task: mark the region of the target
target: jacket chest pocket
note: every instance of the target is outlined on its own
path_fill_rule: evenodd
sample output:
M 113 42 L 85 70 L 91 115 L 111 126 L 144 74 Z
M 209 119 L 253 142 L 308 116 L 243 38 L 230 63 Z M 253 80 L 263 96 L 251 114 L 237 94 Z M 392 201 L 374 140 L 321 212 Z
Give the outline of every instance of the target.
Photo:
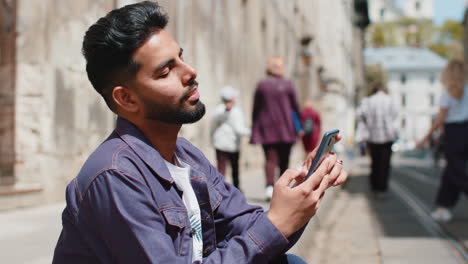
M 220 205 L 222 201 L 222 197 L 218 190 L 214 187 L 216 186 L 210 186 L 209 189 L 209 197 L 211 208 L 211 209 L 214 213 Z
M 172 207 L 161 210 L 165 218 L 167 223 L 166 228 L 166 232 L 170 235 L 172 239 L 175 252 L 180 256 L 184 256 L 188 255 L 192 247 L 191 237 L 189 236 L 190 232 L 190 225 L 188 219 L 187 213 L 185 208 L 176 208 Z

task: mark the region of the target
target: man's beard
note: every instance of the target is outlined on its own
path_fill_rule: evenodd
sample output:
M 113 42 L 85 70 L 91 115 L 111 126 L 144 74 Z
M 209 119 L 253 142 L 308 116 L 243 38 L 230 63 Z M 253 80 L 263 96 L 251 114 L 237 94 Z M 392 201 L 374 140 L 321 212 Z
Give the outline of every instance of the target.
M 205 105 L 200 101 L 196 102 L 195 109 L 192 110 L 182 107 L 174 105 L 168 105 L 156 104 L 148 100 L 144 100 L 145 106 L 145 118 L 152 120 L 156 120 L 171 124 L 179 124 L 179 125 L 197 122 L 204 116 L 205 112 Z

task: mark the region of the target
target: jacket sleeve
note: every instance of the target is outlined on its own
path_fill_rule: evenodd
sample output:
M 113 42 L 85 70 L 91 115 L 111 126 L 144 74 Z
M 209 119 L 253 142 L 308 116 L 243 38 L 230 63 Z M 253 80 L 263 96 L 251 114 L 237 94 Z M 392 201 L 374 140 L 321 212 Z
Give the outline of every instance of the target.
M 356 112 L 356 116 L 360 119 L 365 122 L 367 121 L 366 118 L 367 110 L 368 112 L 367 105 L 367 98 L 364 98 L 361 103 L 359 107 L 357 108 Z
M 289 83 L 289 88 L 290 86 L 289 93 L 289 97 L 290 103 L 292 107 L 293 111 L 296 111 L 298 114 L 300 111 L 300 109 L 299 104 L 297 99 L 296 90 L 294 85 L 290 80 Z
M 290 238 L 285 238 L 266 216 L 267 213 L 261 207 L 249 205 L 246 200 L 244 195 L 237 189 L 226 183 L 220 173 L 211 165 L 211 175 L 214 179 L 213 188 L 210 192 L 215 192 L 221 196 L 221 202 L 214 212 L 219 252 L 209 255 L 214 262 L 206 262 L 209 263 L 222 263 L 221 259 L 231 259 L 238 263 L 267 263 L 276 257 L 283 254 L 296 243 L 302 234 L 305 227 L 294 234 Z
M 211 165 L 202 152 L 194 148 L 195 156 L 198 157 L 202 167 L 205 168 L 205 172 L 208 179 L 208 188 L 210 197 L 216 197 L 214 202 L 215 206 L 213 212 L 215 224 L 217 247 L 208 257 L 203 260 L 204 263 L 268 263 L 273 259 L 278 256 L 285 253 L 288 249 L 294 245 L 302 234 L 304 228 L 300 230 L 287 239 L 281 233 L 271 222 L 262 208 L 258 206 L 253 206 L 248 204 L 244 195 L 237 189 L 224 181 L 224 177 Z
M 258 83 L 254 95 L 253 103 L 252 116 L 252 125 L 254 125 L 258 120 L 258 116 L 263 103 L 261 103 L 262 97 L 260 87 L 260 83 Z
M 249 136 L 251 133 L 250 129 L 245 126 L 244 117 L 243 119 L 242 111 L 237 107 L 236 107 L 231 110 L 232 112 L 231 114 L 233 119 L 232 126 L 236 134 L 244 136 Z

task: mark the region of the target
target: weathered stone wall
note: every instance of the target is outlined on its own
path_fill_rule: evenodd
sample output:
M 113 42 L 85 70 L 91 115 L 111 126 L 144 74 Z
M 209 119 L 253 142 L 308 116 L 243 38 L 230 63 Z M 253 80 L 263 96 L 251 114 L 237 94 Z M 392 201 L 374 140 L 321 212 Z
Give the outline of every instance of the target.
M 321 114 L 323 125 L 323 131 L 336 128 L 340 129 L 343 139 L 339 146 L 349 145 L 351 143 L 354 129 L 354 103 L 353 99 L 356 91 L 356 84 L 362 82 L 360 75 L 362 74 L 362 46 L 359 42 L 361 37 L 358 29 L 353 25 L 354 14 L 353 1 L 310 1 L 310 8 L 311 14 L 308 18 L 312 27 L 312 33 L 315 37 L 314 44 L 315 63 L 314 67 L 323 69 L 321 73 L 318 77 L 322 82 L 326 84 L 325 91 L 321 91 L 313 94 L 314 102 Z M 356 46 L 360 47 L 355 49 Z
M 325 114 L 325 127 L 332 127 L 334 123 L 347 119 L 339 115 L 349 106 L 346 102 L 349 92 L 354 88 L 350 61 L 353 38 L 349 4 L 353 2 L 349 0 L 344 4 L 328 4 L 336 1 L 280 0 L 160 0 L 170 15 L 169 30 L 184 49 L 184 58 L 197 69 L 201 98 L 207 107 L 207 116 L 197 123 L 185 126 L 180 133 L 199 147 L 213 160 L 214 156 L 208 135 L 211 110 L 219 103 L 219 89 L 225 85 L 231 85 L 241 90 L 241 104 L 249 125 L 253 94 L 257 81 L 264 76 L 266 59 L 270 56 L 277 55 L 284 57 L 287 64 L 287 76 L 297 84 L 300 102 L 312 97 Z M 77 172 L 87 157 L 112 129 L 115 119 L 88 81 L 85 72 L 85 62 L 81 55 L 82 37 L 89 26 L 114 7 L 136 2 L 132 0 L 18 0 L 16 49 L 17 53 L 16 63 L 14 133 L 15 166 L 14 171 L 15 181 L 22 183 L 39 183 L 43 188 L 34 201 L 22 202 L 28 204 L 63 199 L 64 186 Z M 318 67 L 325 65 L 343 85 L 338 87 L 338 93 L 321 92 L 318 88 L 319 84 L 317 72 Z M 260 166 L 263 161 L 261 147 L 248 145 L 244 138 L 242 166 Z M 313 44 L 314 58 L 311 66 L 306 67 L 299 56 L 301 52 L 300 39 L 306 35 L 313 35 L 315 39 Z M 334 113 L 337 100 L 342 103 L 338 114 Z M 333 95 L 327 102 L 321 103 L 328 93 Z M 331 17 L 323 22 L 327 16 Z
M 102 101 L 93 90 L 87 79 L 85 72 L 85 62 L 81 55 L 82 38 L 88 26 L 113 7 L 113 1 L 104 1 L 18 0 L 17 53 L 16 105 L 15 122 L 16 131 L 15 146 L 16 150 L 15 181 L 20 184 L 39 183 L 43 189 L 37 196 L 36 202 L 55 200 L 63 197 L 64 184 L 75 175 L 90 152 L 99 144 L 112 128 L 113 118 Z

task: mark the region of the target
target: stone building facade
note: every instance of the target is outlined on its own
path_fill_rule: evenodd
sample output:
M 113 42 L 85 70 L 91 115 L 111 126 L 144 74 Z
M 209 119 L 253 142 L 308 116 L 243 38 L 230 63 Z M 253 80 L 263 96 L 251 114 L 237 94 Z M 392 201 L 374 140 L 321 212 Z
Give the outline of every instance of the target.
M 115 117 L 90 85 L 85 72 L 85 62 L 81 54 L 82 38 L 88 27 L 112 8 L 135 2 L 131 0 L 5 0 L 0 3 L 0 115 L 0 209 L 34 205 L 63 199 L 64 185 L 74 177 L 89 154 L 113 129 Z M 353 107 L 352 100 L 356 88 L 362 80 L 362 32 L 355 24 L 355 1 L 259 0 L 160 0 L 170 15 L 169 30 L 184 49 L 184 58 L 197 69 L 201 98 L 207 106 L 207 116 L 197 123 L 183 127 L 181 134 L 203 150 L 210 159 L 214 157 L 208 134 L 210 112 L 219 101 L 218 90 L 225 85 L 237 87 L 241 93 L 240 102 L 249 123 L 254 89 L 257 81 L 264 76 L 266 59 L 273 55 L 283 56 L 287 65 L 287 76 L 296 83 L 301 103 L 306 98 L 312 99 L 324 116 L 325 128 L 340 127 L 343 131 L 352 130 L 353 118 L 349 114 Z M 248 145 L 246 139 L 244 150 L 244 165 L 255 166 L 263 161 L 252 161 L 251 157 L 263 157 L 260 147 Z M 311 64 L 303 63 L 310 58 Z

